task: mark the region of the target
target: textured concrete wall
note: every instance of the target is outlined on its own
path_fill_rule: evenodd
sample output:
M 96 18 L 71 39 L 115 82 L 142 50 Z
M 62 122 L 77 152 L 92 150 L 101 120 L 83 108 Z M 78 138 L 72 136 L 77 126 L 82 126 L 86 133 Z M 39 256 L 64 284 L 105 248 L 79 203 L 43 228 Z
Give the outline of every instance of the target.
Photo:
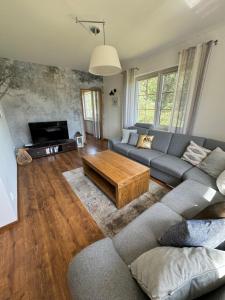
M 69 136 L 72 138 L 77 130 L 83 132 L 82 112 L 80 96 L 80 89 L 83 88 L 103 87 L 103 81 L 101 77 L 94 76 L 88 73 L 84 72 L 56 67 L 16 61 L 5 59 L 0 59 L 0 101 L 4 109 L 6 117 L 15 147 L 19 147 L 31 141 L 28 125 L 29 122 L 54 121 L 57 120 L 68 120 Z

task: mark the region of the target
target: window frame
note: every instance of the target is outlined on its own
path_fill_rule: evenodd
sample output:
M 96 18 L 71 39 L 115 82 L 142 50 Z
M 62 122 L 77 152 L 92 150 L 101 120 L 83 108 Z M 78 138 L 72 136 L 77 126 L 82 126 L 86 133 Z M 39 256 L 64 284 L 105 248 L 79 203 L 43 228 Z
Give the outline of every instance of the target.
M 162 88 L 163 86 L 163 76 L 170 73 L 178 72 L 178 67 L 177 65 L 172 67 L 161 70 L 136 77 L 135 80 L 136 81 L 135 86 L 135 100 L 136 98 L 135 105 L 135 110 L 136 114 L 135 118 L 137 121 L 138 113 L 138 95 L 139 97 L 138 88 L 138 83 L 143 80 L 150 79 L 156 77 L 158 77 L 158 81 L 157 88 L 155 106 L 154 124 L 155 128 L 161 130 L 168 131 L 171 125 L 171 121 L 170 119 L 170 124 L 167 126 L 160 125 L 160 120 L 161 108 L 163 92 Z M 173 112 L 172 111 L 171 118 L 172 119 Z M 175 94 L 176 90 L 175 92 L 174 90 L 174 96 Z

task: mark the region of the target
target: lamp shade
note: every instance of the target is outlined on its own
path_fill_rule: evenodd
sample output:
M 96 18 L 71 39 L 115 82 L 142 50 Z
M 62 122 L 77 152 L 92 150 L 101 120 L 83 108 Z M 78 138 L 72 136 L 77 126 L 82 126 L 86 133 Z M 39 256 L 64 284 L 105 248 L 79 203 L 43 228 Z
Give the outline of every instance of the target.
M 121 72 L 122 70 L 117 51 L 113 46 L 105 45 L 101 45 L 96 47 L 93 51 L 91 56 L 90 63 L 89 72 L 96 75 L 107 76 L 109 76 L 117 74 Z

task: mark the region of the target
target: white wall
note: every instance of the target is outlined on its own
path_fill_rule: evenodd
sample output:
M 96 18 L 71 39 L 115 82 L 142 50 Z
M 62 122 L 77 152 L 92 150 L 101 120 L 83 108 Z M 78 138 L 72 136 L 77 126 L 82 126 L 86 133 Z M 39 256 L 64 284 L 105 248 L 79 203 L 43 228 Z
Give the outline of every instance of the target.
M 124 75 L 120 74 L 116 76 L 106 77 L 104 77 L 104 85 L 103 102 L 104 108 L 103 106 L 104 111 L 103 118 L 103 134 L 104 138 L 112 138 L 120 136 L 122 123 L 122 117 L 121 102 L 123 98 L 123 76 Z M 117 89 L 117 94 L 119 101 L 118 100 L 118 105 L 113 105 L 112 98 L 113 97 L 108 95 L 112 89 Z
M 198 44 L 198 43 L 207 41 L 212 39 L 214 40 L 218 39 L 218 45 L 214 47 L 211 55 L 205 80 L 203 87 L 202 94 L 199 101 L 199 106 L 197 111 L 196 120 L 194 125 L 193 134 L 208 137 L 225 141 L 225 25 L 223 24 L 202 32 L 194 33 L 191 37 L 186 38 L 184 42 L 174 45 L 150 55 L 146 55 L 123 63 L 123 69 L 127 69 L 133 67 L 138 67 L 139 69 L 137 76 L 174 66 L 178 64 L 178 53 L 181 49 Z M 114 77 L 110 84 L 110 78 L 107 79 L 107 86 L 112 85 L 115 81 L 118 85 L 122 85 L 121 76 L 120 74 L 117 78 Z
M 4 226 L 8 224 L 17 220 L 17 166 L 14 151 L 14 147 L 11 138 L 8 126 L 2 108 L 0 104 L 0 227 Z

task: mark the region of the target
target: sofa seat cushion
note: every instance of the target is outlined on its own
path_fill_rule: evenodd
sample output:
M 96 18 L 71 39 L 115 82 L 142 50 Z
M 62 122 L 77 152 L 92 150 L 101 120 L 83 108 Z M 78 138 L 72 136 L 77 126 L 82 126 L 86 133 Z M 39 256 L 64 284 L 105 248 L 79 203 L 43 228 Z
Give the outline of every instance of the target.
M 140 215 L 117 234 L 113 239 L 113 243 L 119 254 L 126 263 L 129 264 L 132 262 L 143 253 L 151 249 L 159 246 L 158 240 L 165 231 L 171 226 L 183 220 L 183 218 L 179 215 L 166 206 L 161 203 L 156 203 Z
M 198 214 L 207 207 L 212 204 L 221 202 L 225 201 L 225 197 L 218 192 L 212 188 L 195 181 L 189 179 L 185 181 L 178 186 L 173 190 L 166 194 L 161 201 L 164 204 L 171 208 L 172 210 L 181 215 L 186 219 L 191 219 Z
M 184 173 L 193 167 L 192 165 L 185 161 L 175 156 L 166 154 L 162 156 L 160 156 L 160 157 L 153 160 L 152 160 L 150 165 L 156 169 L 157 169 L 163 172 L 176 177 L 179 178 L 181 178 Z
M 141 300 L 147 300 L 148 298 L 137 285 L 131 275 L 128 267 L 120 257 L 116 251 L 110 238 L 106 238 L 95 243 L 86 248 L 73 258 L 69 266 L 68 277 L 69 287 L 72 295 L 72 299 L 79 300 L 116 300 L 128 300 L 132 299 Z
M 116 143 L 115 145 L 114 143 L 113 150 L 115 151 L 126 156 L 128 156 L 128 154 L 130 151 L 135 149 L 135 147 L 131 145 L 122 143 Z
M 212 177 L 203 171 L 198 168 L 199 167 L 195 167 L 189 170 L 185 173 L 184 172 L 183 178 L 184 180 L 191 179 L 201 183 L 209 187 L 211 187 L 217 190 L 216 179 Z
M 148 149 L 135 149 L 129 152 L 129 157 L 139 162 L 149 166 L 151 160 L 165 154 L 159 151 Z

